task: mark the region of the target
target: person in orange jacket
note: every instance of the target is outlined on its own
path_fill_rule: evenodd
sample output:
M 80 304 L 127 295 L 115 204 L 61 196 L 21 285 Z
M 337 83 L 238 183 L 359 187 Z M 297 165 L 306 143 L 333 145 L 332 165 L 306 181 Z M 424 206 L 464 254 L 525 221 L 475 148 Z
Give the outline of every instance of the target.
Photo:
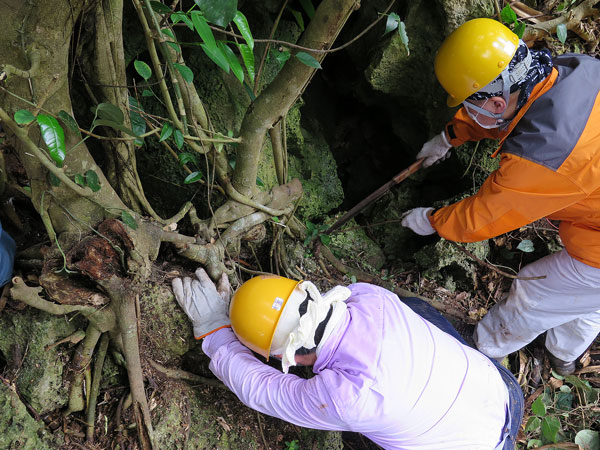
M 473 337 L 479 350 L 490 357 L 501 358 L 525 346 L 546 331 L 545 345 L 553 367 L 558 373 L 569 374 L 575 370 L 575 361 L 595 339 L 600 329 L 600 60 L 585 55 L 565 54 L 552 59 L 548 51 L 532 51 L 508 28 L 493 19 L 474 19 L 462 25 L 449 35 L 440 48 L 435 61 L 436 76 L 448 94 L 447 106 L 463 105 L 441 134 L 424 145 L 416 158 L 424 158 L 424 168 L 446 157 L 451 147 L 486 138 L 500 138 L 500 145 L 494 156 L 500 154 L 500 167 L 489 176 L 476 194 L 443 208 L 416 208 L 404 214 L 402 224 L 421 235 L 437 233 L 448 240 L 467 242 L 481 241 L 513 230 L 544 217 L 560 221 L 559 233 L 565 248 L 524 267 L 519 273 L 519 278 L 546 275 L 543 279 L 514 281 L 506 298 L 492 308 L 476 327 Z

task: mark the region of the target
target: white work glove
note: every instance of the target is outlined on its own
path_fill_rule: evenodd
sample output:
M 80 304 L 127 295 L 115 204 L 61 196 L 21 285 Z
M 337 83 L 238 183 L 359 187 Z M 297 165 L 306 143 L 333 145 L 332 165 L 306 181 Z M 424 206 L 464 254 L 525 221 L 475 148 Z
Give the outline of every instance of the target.
M 436 233 L 436 230 L 431 226 L 428 215 L 434 209 L 430 207 L 419 207 L 406 211 L 402 216 L 401 225 L 410 229 L 417 234 L 424 236 Z
M 444 159 L 450 154 L 448 153 L 452 146 L 447 140 L 445 131 L 442 131 L 441 133 L 425 143 L 419 153 L 417 154 L 416 159 L 426 158 L 423 162 L 422 166 L 426 168 L 432 165 L 436 162 Z
M 224 327 L 230 326 L 230 320 L 228 316 L 228 308 L 231 295 L 231 288 L 227 275 L 223 273 L 217 288 L 203 268 L 198 268 L 195 273 L 196 280 L 188 277 L 172 279 L 172 288 L 178 303 L 192 322 L 195 339 L 200 339 Z

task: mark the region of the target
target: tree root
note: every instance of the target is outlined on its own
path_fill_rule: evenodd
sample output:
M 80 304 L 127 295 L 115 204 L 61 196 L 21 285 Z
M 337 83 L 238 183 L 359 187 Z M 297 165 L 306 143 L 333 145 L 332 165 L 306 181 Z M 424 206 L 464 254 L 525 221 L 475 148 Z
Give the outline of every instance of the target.
M 221 381 L 200 376 L 190 372 L 179 369 L 167 368 L 152 360 L 148 360 L 149 364 L 157 371 L 163 375 L 171 379 L 187 381 L 196 384 L 206 385 L 222 389 L 229 390 Z
M 86 440 L 93 444 L 94 436 L 95 412 L 97 401 L 104 362 L 108 346 L 109 340 L 108 334 L 104 333 L 101 338 L 100 345 L 96 357 L 96 361 L 94 367 L 93 380 L 90 389 L 89 387 L 90 398 L 88 405 L 86 420 L 87 421 Z

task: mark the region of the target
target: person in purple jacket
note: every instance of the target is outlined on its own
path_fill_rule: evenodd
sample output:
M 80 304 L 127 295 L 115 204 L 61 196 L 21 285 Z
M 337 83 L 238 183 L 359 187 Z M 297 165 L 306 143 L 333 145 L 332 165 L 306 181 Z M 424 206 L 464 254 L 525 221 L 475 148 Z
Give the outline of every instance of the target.
M 446 319 L 426 302 L 415 298 L 401 299 L 388 290 L 365 283 L 352 284 L 348 287 L 338 286 L 323 294 L 309 281 L 296 281 L 274 275 L 255 277 L 244 283 L 232 297 L 227 275 L 222 276 L 217 287 L 200 267 L 193 278 L 175 278 L 172 283 L 176 299 L 192 322 L 194 335 L 198 339 L 204 338 L 202 349 L 211 358 L 210 369 L 248 407 L 300 426 L 317 429 L 359 432 L 385 449 L 513 449 L 523 413 L 523 396 L 518 383 L 509 371 L 466 344 Z M 295 365 L 311 365 L 315 376 L 307 379 L 288 373 L 288 368 Z M 271 356 L 281 360 L 283 372 L 265 364 L 252 351 L 267 359 Z

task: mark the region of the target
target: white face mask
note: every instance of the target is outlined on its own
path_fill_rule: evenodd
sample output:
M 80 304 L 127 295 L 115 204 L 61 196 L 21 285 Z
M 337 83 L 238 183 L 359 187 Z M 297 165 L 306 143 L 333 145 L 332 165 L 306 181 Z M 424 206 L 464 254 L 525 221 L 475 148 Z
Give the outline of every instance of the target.
M 503 113 L 493 113 L 483 108 L 489 100 L 487 98 L 481 107 L 475 105 L 467 101 L 464 101 L 463 104 L 468 115 L 472 119 L 481 127 L 485 129 L 491 129 L 498 128 L 506 124 L 506 120 L 502 117 Z M 485 124 L 480 121 L 480 116 L 482 115 L 489 118 L 495 119 L 495 121 L 491 123 Z

